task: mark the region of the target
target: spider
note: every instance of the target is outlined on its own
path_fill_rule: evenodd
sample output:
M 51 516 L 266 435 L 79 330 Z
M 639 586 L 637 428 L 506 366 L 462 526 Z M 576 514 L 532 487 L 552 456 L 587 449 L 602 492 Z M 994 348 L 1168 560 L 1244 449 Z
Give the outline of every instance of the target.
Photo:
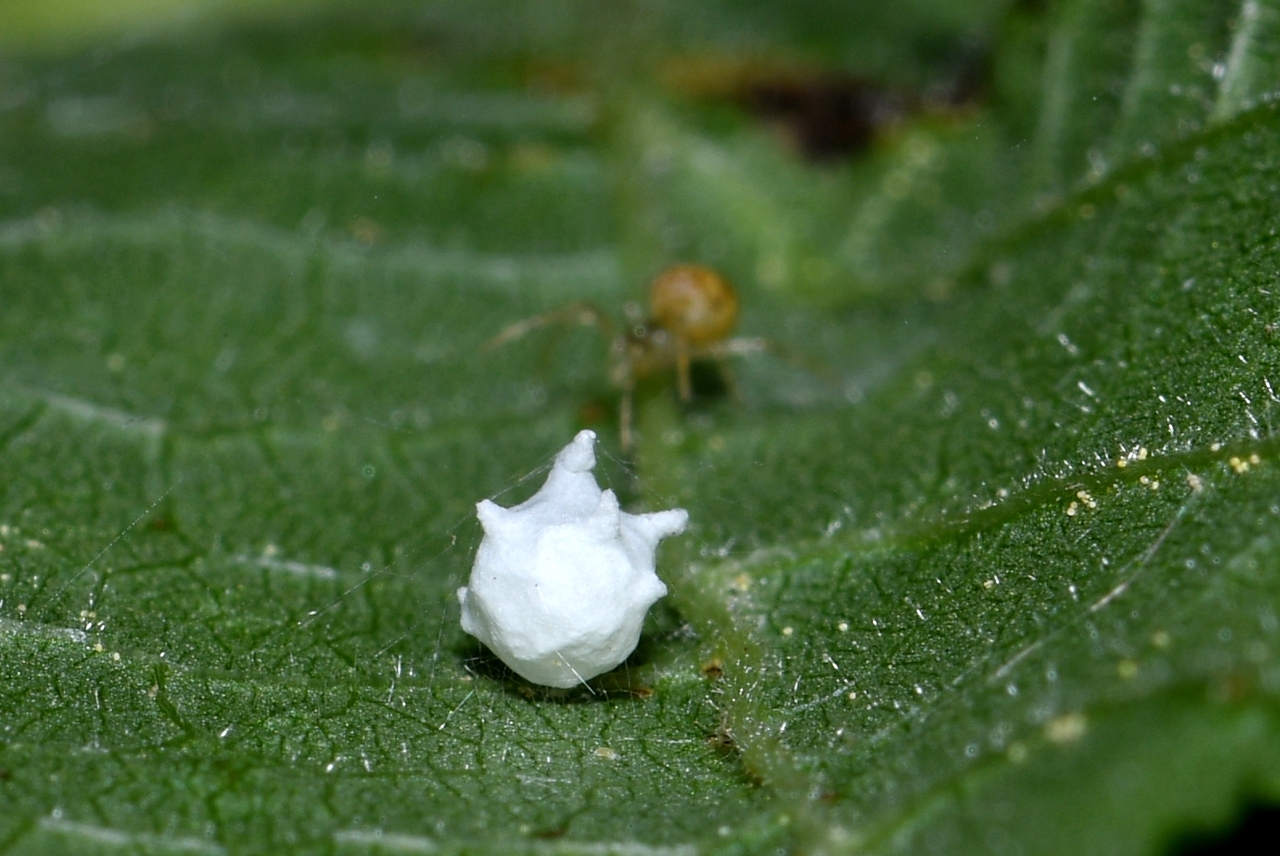
M 716 360 L 727 378 L 725 358 L 776 350 L 765 338 L 730 337 L 738 318 L 739 302 L 735 289 L 724 277 L 707 266 L 680 263 L 661 272 L 649 287 L 649 318 L 644 318 L 635 303 L 625 307 L 626 319 L 622 332 L 605 313 L 589 302 L 577 301 L 563 308 L 528 318 L 510 325 L 487 343 L 486 349 L 495 348 L 548 325 L 574 322 L 601 330 L 610 340 L 609 379 L 622 390 L 619 415 L 620 439 L 623 452 L 629 452 L 633 444 L 633 400 L 638 381 L 653 374 L 675 369 L 679 398 L 687 403 L 693 396 L 691 365 L 696 360 Z

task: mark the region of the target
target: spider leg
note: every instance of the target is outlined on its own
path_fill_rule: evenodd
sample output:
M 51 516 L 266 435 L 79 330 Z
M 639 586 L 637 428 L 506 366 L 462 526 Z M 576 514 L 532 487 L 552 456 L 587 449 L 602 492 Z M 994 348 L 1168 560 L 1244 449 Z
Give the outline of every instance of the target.
M 771 341 L 759 337 L 734 337 L 717 342 L 709 343 L 700 349 L 699 356 L 716 359 L 770 352 L 774 352 L 776 347 Z
M 698 355 L 720 360 L 730 357 L 744 356 L 762 353 L 767 353 L 806 371 L 827 379 L 833 379 L 833 373 L 830 367 L 803 353 L 775 341 L 762 337 L 735 337 L 701 347 Z
M 620 445 L 623 454 L 629 454 L 632 448 L 633 442 L 632 432 L 634 384 L 628 381 L 623 387 L 619 408 L 619 423 Z
M 677 341 L 676 350 L 676 362 L 678 391 L 680 400 L 687 403 L 692 400 L 691 358 L 689 349 L 683 341 Z
M 556 324 L 572 323 L 599 328 L 608 338 L 615 338 L 616 332 L 613 321 L 592 303 L 579 301 L 556 310 L 533 316 L 511 324 L 485 343 L 482 350 L 493 350 L 539 329 Z
M 715 358 L 715 363 L 730 397 L 736 402 L 741 404 L 743 400 L 741 393 L 741 389 L 737 382 L 736 376 L 727 358 L 721 356 Z
M 772 351 L 769 340 L 755 338 L 735 337 L 706 345 L 699 350 L 697 357 L 714 360 L 729 394 L 734 401 L 742 403 L 741 391 L 728 358 Z

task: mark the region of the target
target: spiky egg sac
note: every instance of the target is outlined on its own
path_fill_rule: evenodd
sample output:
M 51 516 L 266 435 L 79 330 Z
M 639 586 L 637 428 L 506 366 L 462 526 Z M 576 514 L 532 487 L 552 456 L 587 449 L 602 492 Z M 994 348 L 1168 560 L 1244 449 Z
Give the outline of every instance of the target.
M 646 612 L 668 590 L 655 573 L 655 553 L 661 539 L 684 532 L 689 517 L 683 508 L 636 515 L 622 511 L 612 490 L 601 490 L 594 476 L 596 433 L 584 429 L 557 456 L 544 486 L 525 503 L 506 509 L 486 499 L 476 505 L 484 533 L 467 586 L 458 589 L 463 630 L 481 641 L 515 672 L 534 683 L 567 689 L 616 667 L 636 648 Z

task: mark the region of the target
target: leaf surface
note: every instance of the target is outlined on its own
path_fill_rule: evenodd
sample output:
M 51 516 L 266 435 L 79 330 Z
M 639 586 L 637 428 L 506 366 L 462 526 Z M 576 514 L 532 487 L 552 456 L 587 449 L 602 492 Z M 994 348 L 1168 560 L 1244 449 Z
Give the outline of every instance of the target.
M 0 844 L 12 852 L 747 852 L 1146 853 L 1231 821 L 1247 802 L 1280 799 L 1277 411 L 1280 123 L 1271 104 L 1280 6 L 1083 0 L 1043 8 L 910 4 L 894 15 L 821 3 L 793 13 L 751 3 L 632 10 L 605 24 L 576 4 L 377 6 L 160 36 L 56 56 L 12 55 L 0 70 L 0 664 Z M 480 536 L 471 509 L 484 496 L 510 505 L 533 492 L 552 454 L 586 423 L 606 437 L 602 476 L 633 508 L 687 507 L 691 532 L 662 548 L 660 568 L 672 589 L 625 668 L 570 693 L 528 687 L 460 631 L 455 597 Z M 775 352 L 734 363 L 732 389 L 680 406 L 666 377 L 640 385 L 635 460 L 620 457 L 605 343 L 589 329 L 542 330 L 494 351 L 484 343 L 511 322 L 586 299 L 614 316 L 662 266 L 688 257 L 722 268 L 743 292 L 743 333 L 777 342 Z M 956 105 L 915 95 L 869 146 L 836 163 L 812 164 L 738 98 L 743 86 L 832 66 L 901 94 L 944 90 L 973 40 L 990 44 L 988 96 Z

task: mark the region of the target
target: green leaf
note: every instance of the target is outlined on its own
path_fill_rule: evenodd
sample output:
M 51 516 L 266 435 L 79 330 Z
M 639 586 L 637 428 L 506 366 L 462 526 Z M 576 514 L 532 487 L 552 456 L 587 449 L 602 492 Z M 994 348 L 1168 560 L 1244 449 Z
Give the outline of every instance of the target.
M 1276 272 L 1280 267 L 1280 131 L 1276 3 L 1077 2 L 959 7 L 924 1 L 895 8 L 750 3 L 622 7 L 607 21 L 585 3 L 378 5 L 129 39 L 57 56 L 12 52 L 0 67 L 0 840 L 7 852 L 955 853 L 1148 853 L 1231 823 L 1248 803 L 1280 801 L 1280 469 Z M 691 532 L 662 548 L 659 570 L 672 588 L 625 667 L 574 691 L 524 684 L 459 629 L 456 596 L 479 538 L 473 503 L 529 496 L 553 453 L 586 423 L 605 437 L 604 476 L 634 508 L 687 507 Z M 744 334 L 773 339 L 776 353 L 735 361 L 731 393 L 678 403 L 668 376 L 639 384 L 635 459 L 621 456 L 605 343 L 588 330 L 539 331 L 495 350 L 484 344 L 508 323 L 585 299 L 616 316 L 662 266 L 687 258 L 718 266 L 740 286 Z M 754 79 L 814 80 L 813 68 L 838 68 L 904 94 L 906 114 L 845 161 L 815 165 L 735 98 Z M 948 106 L 909 94 L 941 88 L 971 43 L 991 49 L 985 101 Z

